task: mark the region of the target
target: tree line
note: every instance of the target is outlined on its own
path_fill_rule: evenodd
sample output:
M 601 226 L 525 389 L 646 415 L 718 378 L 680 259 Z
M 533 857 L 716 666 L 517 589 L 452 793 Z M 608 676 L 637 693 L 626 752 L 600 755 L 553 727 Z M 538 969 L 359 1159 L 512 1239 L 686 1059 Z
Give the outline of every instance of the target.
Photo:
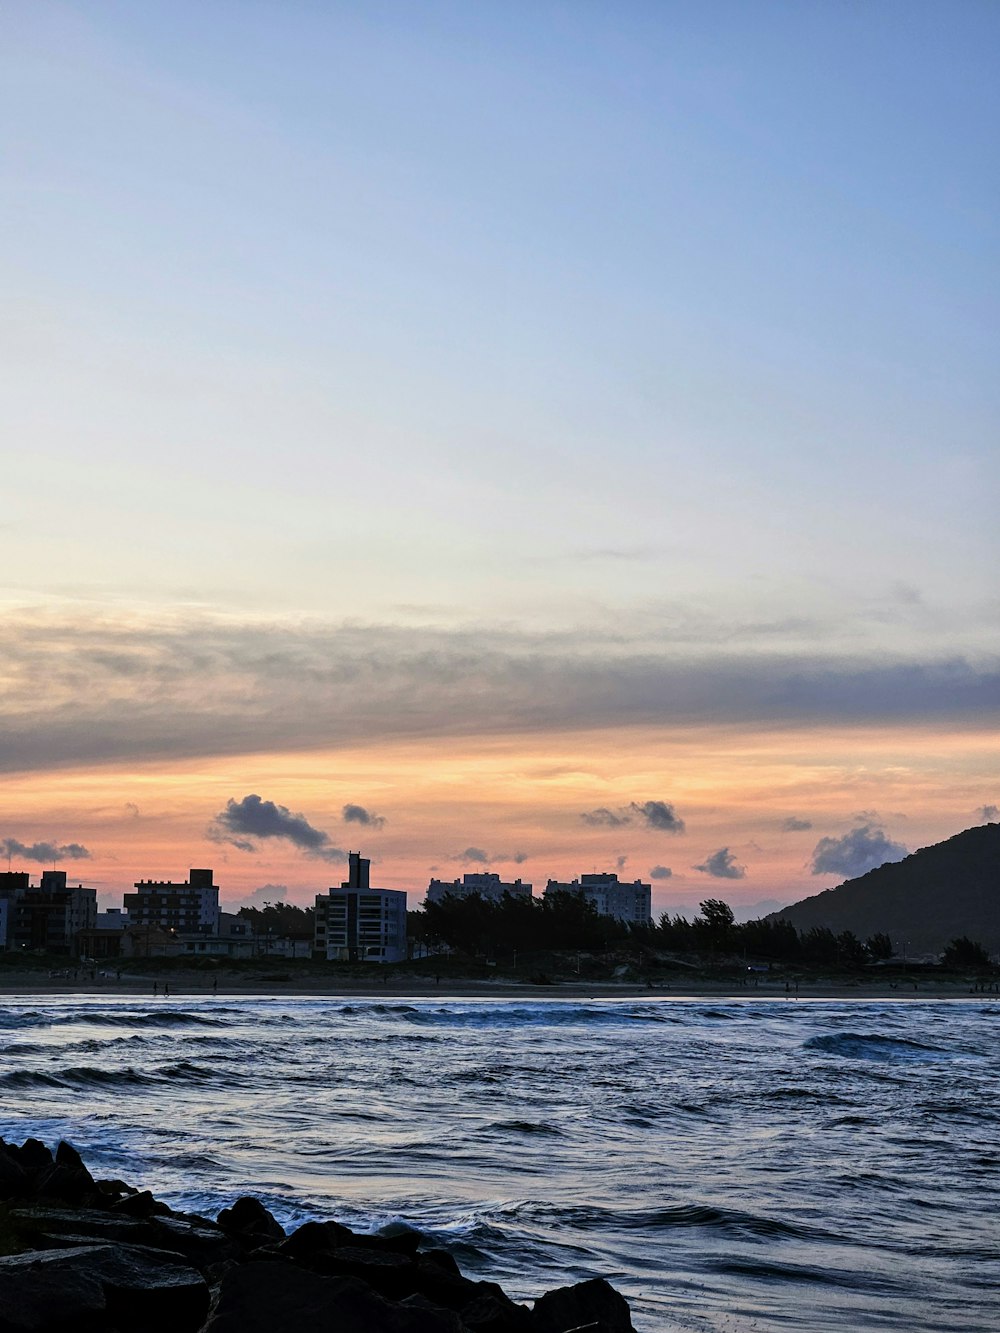
M 704 956 L 722 956 L 769 962 L 850 968 L 893 957 L 893 945 L 888 933 L 875 933 L 863 941 L 849 931 L 837 932 L 818 926 L 802 932 L 783 919 L 759 919 L 736 924 L 732 909 L 722 900 L 706 899 L 693 919 L 665 913 L 657 921 L 637 926 L 599 914 L 591 903 L 576 893 L 556 892 L 537 899 L 505 895 L 497 901 L 476 895 L 452 896 L 426 903 L 423 912 L 408 913 L 408 935 L 429 945 L 444 945 L 466 954 L 495 958 L 539 951 L 657 951 Z M 964 937 L 950 942 L 942 961 L 953 966 L 987 966 L 990 960 L 983 947 Z

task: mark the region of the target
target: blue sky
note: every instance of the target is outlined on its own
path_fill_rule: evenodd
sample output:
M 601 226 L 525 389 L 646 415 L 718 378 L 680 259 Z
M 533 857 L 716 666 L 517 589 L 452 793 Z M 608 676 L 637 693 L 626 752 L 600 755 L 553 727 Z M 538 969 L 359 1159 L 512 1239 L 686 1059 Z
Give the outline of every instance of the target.
M 10 7 L 0 42 L 6 454 L 0 597 L 24 662 L 44 623 L 47 643 L 109 640 L 171 626 L 187 662 L 204 623 L 232 644 L 188 679 L 172 657 L 156 677 L 181 681 L 138 737 L 170 732 L 180 699 L 238 695 L 231 659 L 259 627 L 321 645 L 343 624 L 376 626 L 390 656 L 428 662 L 428 633 L 459 676 L 472 641 L 505 662 L 579 650 L 602 681 L 624 654 L 719 675 L 715 717 L 725 716 L 733 672 L 760 673 L 775 654 L 806 672 L 890 670 L 881 698 L 892 715 L 926 709 L 926 675 L 948 663 L 975 676 L 976 709 L 996 694 L 998 55 L 1000 11 L 991 3 L 521 4 L 40 3 Z M 115 756 L 52 731 L 19 685 L 8 715 L 62 768 L 69 752 L 103 763 Z M 81 680 L 56 692 L 93 736 L 120 694 Z M 316 702 L 306 689 L 283 732 L 267 685 L 268 746 L 297 746 Z M 606 691 L 588 685 L 571 711 L 573 726 L 607 727 Z M 477 656 L 459 692 L 468 701 L 491 675 Z M 826 728 L 840 696 L 836 684 L 815 715 Z M 436 692 L 425 715 L 443 720 Z

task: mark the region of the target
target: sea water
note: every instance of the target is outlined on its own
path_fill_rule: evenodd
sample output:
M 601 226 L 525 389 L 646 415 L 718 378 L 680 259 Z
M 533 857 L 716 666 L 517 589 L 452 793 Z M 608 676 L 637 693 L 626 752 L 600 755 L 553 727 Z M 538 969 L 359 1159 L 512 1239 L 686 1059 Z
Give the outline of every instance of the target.
M 951 1002 L 396 1000 L 329 998 L 88 998 L 13 998 L 0 1002 L 0 1135 L 72 1141 L 96 1175 L 119 1176 L 150 1189 L 175 1207 L 213 1215 L 242 1192 L 258 1195 L 285 1225 L 330 1216 L 367 1231 L 403 1221 L 451 1250 L 469 1275 L 496 1279 L 520 1299 L 583 1277 L 604 1275 L 629 1297 L 639 1330 L 896 1330 L 968 1333 L 1000 1327 L 1000 1005 L 985 998 Z

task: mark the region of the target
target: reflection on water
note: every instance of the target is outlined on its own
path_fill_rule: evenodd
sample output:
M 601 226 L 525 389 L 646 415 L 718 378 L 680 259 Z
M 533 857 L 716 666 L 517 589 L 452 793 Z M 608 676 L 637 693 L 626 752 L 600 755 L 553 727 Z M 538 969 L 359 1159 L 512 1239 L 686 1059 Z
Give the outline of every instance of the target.
M 401 1218 L 451 1248 L 464 1266 L 527 1297 L 560 1282 L 603 1273 L 630 1297 L 640 1330 L 888 1329 L 970 1333 L 995 1327 L 993 1287 L 1000 1247 L 996 1218 L 1000 1201 L 998 1006 L 980 1001 L 895 1003 L 462 1001 L 41 999 L 0 1003 L 0 1102 L 4 1138 L 69 1138 L 95 1171 L 141 1182 L 177 1206 L 213 1213 L 240 1192 L 256 1192 L 286 1222 L 327 1215 L 370 1229 Z

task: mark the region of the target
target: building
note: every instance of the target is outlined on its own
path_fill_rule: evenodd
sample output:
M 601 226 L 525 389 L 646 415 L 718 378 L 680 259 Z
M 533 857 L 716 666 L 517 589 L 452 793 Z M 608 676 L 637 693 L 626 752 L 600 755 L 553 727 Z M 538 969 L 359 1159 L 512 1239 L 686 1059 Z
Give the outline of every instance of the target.
M 431 879 L 425 900 L 430 903 L 441 902 L 447 895 L 456 898 L 466 898 L 476 894 L 487 901 L 499 902 L 506 893 L 513 897 L 531 899 L 533 891 L 532 883 L 524 883 L 519 879 L 513 882 L 502 882 L 496 873 L 483 872 L 464 874 L 461 880 L 447 881 Z
M 583 874 L 578 879 L 570 882 L 547 881 L 545 895 L 561 892 L 577 894 L 592 904 L 599 914 L 612 917 L 623 922 L 644 925 L 651 921 L 651 886 L 638 880 L 631 883 L 621 883 L 615 872 Z
M 124 906 L 130 926 L 155 927 L 182 935 L 218 936 L 220 923 L 219 888 L 213 884 L 213 871 L 209 869 L 190 869 L 188 881 L 181 883 L 142 880 L 134 885 L 136 892 L 124 895 Z
M 13 914 L 13 904 L 18 895 L 28 890 L 30 881 L 28 872 L 7 872 L 0 872 L 0 950 L 6 950 L 10 946 L 10 930 Z
M 349 852 L 349 880 L 338 889 L 330 888 L 326 895 L 316 895 L 313 957 L 335 961 L 392 963 L 406 960 L 407 954 L 406 929 L 407 895 L 405 891 L 371 888 L 369 882 L 370 860 Z
M 81 932 L 78 938 L 80 956 L 96 960 L 103 960 L 120 957 L 122 950 L 122 942 L 128 922 L 128 918 L 122 908 L 110 908 L 103 912 L 97 912 L 93 926 Z
M 93 928 L 97 917 L 97 890 L 79 885 L 68 886 L 66 871 L 48 870 L 43 872 L 39 887 L 16 887 L 7 899 L 8 911 L 7 939 L 9 949 L 36 950 L 61 954 L 77 953 L 81 934 Z

